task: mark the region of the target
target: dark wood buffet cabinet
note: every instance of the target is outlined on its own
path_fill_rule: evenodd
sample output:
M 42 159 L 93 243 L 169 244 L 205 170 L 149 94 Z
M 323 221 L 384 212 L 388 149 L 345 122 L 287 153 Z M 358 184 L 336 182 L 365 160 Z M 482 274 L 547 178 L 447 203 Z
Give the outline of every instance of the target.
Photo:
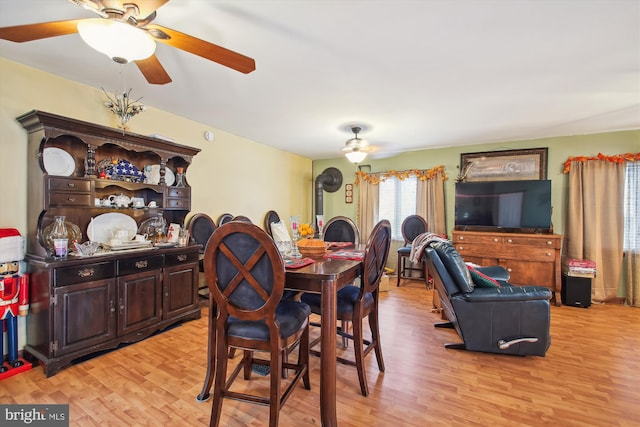
M 486 266 L 491 265 L 499 265 L 505 268 L 510 274 L 510 282 L 516 285 L 538 285 L 548 287 L 553 293 L 553 301 L 557 306 L 561 305 L 560 301 L 561 285 L 561 255 L 562 235 L 556 234 L 541 234 L 465 231 L 453 230 L 452 235 L 452 241 L 457 251 L 467 262 L 471 262 Z
M 30 276 L 30 309 L 26 321 L 27 342 L 25 348 L 26 356 L 36 357 L 43 366 L 47 376 L 52 376 L 63 367 L 84 356 L 140 340 L 175 323 L 201 317 L 198 298 L 199 245 L 142 249 L 135 251 L 104 252 L 93 256 L 69 256 L 59 260 L 50 255 L 43 232 L 56 216 L 63 216 L 82 231 L 81 243 L 89 239 L 85 232 L 92 219 L 103 213 L 118 212 L 130 216 L 139 225 L 147 219 L 162 215 L 168 223 L 184 224 L 184 220 L 190 209 L 191 188 L 166 185 L 165 176 L 180 169 L 186 171 L 198 149 L 155 138 L 144 136 L 39 111 L 32 111 L 16 118 L 28 132 L 28 159 L 27 254 L 25 258 Z M 134 165 L 157 165 L 159 176 L 157 183 L 132 182 L 100 178 L 98 165 L 109 159 L 125 159 Z M 43 150 L 49 147 L 60 149 L 70 154 L 76 165 L 69 165 L 73 172 L 61 175 L 48 175 L 43 159 Z M 93 200 L 102 199 L 111 194 L 120 194 L 144 199 L 145 207 L 122 207 L 97 205 Z M 148 207 L 148 202 L 155 202 L 155 207 Z

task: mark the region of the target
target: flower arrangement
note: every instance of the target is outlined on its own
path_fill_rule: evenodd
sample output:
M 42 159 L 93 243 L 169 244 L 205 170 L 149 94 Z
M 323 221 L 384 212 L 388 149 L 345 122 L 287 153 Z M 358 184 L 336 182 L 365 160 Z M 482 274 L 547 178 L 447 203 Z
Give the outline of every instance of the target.
M 119 118 L 120 122 L 120 126 L 124 131 L 128 128 L 126 124 L 132 117 L 146 110 L 145 106 L 138 103 L 142 98 L 142 97 L 132 101 L 130 96 L 132 89 L 121 93 L 116 92 L 114 98 L 110 97 L 108 93 L 102 88 L 103 91 L 107 99 L 104 104 L 109 110 Z
M 303 223 L 299 225 L 298 229 L 298 233 L 301 238 L 304 238 L 313 237 L 314 233 L 315 233 L 313 229 L 310 224 L 306 223 Z

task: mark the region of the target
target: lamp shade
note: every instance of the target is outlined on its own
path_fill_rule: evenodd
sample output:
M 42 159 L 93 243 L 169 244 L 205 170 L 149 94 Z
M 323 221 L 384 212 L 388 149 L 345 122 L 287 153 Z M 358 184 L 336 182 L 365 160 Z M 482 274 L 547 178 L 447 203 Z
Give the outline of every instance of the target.
M 95 18 L 84 20 L 78 23 L 77 28 L 81 37 L 89 46 L 113 59 L 115 62 L 124 63 L 147 58 L 154 54 L 156 46 L 155 41 L 144 31 L 126 23 L 110 19 Z
M 350 162 L 355 163 L 359 163 L 363 161 L 366 157 L 368 153 L 355 149 L 354 150 L 346 153 L 345 155 Z

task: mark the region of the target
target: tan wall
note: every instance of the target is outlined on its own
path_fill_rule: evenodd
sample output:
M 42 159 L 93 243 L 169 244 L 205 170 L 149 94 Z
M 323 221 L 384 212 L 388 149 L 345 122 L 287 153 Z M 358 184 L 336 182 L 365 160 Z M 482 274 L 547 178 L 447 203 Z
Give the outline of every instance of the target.
M 187 178 L 192 188 L 192 213 L 205 212 L 215 219 L 224 212 L 247 216 L 261 226 L 265 213 L 273 208 L 284 217 L 295 213 L 307 218 L 311 213 L 313 189 L 311 176 L 312 160 L 265 146 L 215 128 L 215 122 L 203 124 L 148 106 L 148 110 L 132 119 L 129 124 L 132 132 L 145 135 L 158 134 L 172 138 L 178 143 L 202 149 L 188 170 Z M 24 231 L 26 227 L 26 132 L 14 118 L 35 109 L 108 126 L 116 126 L 115 117 L 103 106 L 104 96 L 100 88 L 93 88 L 0 58 L 0 201 L 0 227 L 12 227 Z M 215 134 L 215 141 L 207 142 L 203 136 L 207 129 Z M 133 94 L 144 93 L 144 88 L 134 88 Z

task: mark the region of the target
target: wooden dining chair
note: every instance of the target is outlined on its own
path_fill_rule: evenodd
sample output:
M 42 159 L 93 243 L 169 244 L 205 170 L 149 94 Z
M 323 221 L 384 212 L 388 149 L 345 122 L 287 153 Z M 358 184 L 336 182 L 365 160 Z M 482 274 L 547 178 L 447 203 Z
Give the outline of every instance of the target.
M 360 245 L 360 233 L 358 227 L 352 219 L 344 216 L 336 216 L 327 221 L 323 231 L 323 240 L 327 242 L 353 242 L 356 248 Z
M 364 359 L 371 351 L 375 352 L 378 368 L 383 373 L 385 369 L 380 341 L 378 308 L 379 302 L 379 284 L 384 271 L 390 248 L 391 236 L 391 227 L 389 221 L 383 219 L 374 228 L 370 236 L 365 249 L 361 287 L 349 285 L 337 292 L 337 320 L 350 321 L 353 325 L 353 335 L 338 327 L 338 334 L 353 341 L 355 361 L 339 357 L 336 359 L 342 363 L 356 366 L 362 395 L 366 397 L 369 393 L 364 363 Z M 321 298 L 319 294 L 306 293 L 301 296 L 301 301 L 310 305 L 312 313 L 321 314 Z M 371 335 L 370 339 L 364 339 L 363 322 L 364 318 L 368 318 Z
M 269 426 L 274 427 L 278 424 L 279 411 L 301 378 L 306 389 L 310 389 L 309 366 L 309 306 L 298 301 L 282 300 L 285 281 L 285 270 L 283 261 L 273 240 L 256 225 L 240 221 L 233 221 L 220 227 L 210 239 L 205 252 L 204 262 L 207 284 L 218 308 L 218 315 L 210 325 L 209 334 L 215 334 L 216 350 L 210 350 L 210 357 L 215 359 L 215 370 L 213 398 L 210 426 L 219 426 L 223 397 L 270 406 Z M 253 365 L 269 366 L 270 384 L 268 396 L 253 395 L 229 390 L 244 366 L 244 378 L 249 381 Z M 228 351 L 231 347 L 243 350 L 243 357 L 227 380 Z M 283 362 L 284 351 L 298 344 L 299 348 L 297 363 Z M 283 369 L 292 370 L 295 374 L 288 386 L 281 392 Z M 269 352 L 269 360 L 259 359 L 253 356 L 260 352 Z
M 271 228 L 271 224 L 280 222 L 281 220 L 278 214 L 273 210 L 269 210 L 265 216 L 264 221 L 264 230 L 273 238 L 273 234 Z
M 204 213 L 197 213 L 189 219 L 186 226 L 190 237 L 195 243 L 202 245 L 202 248 L 200 249 L 199 272 L 204 274 L 204 266 L 202 256 L 204 254 L 204 250 L 209 239 L 217 227 L 215 223 L 210 216 Z M 200 280 L 199 295 L 203 298 L 208 298 L 208 291 L 202 280 Z
M 405 278 L 412 279 L 424 278 L 425 271 L 423 261 L 419 267 L 415 267 L 411 265 L 407 266 L 407 262 L 411 252 L 411 245 L 414 239 L 419 235 L 426 232 L 428 227 L 426 220 L 422 217 L 418 215 L 408 215 L 403 221 L 401 227 L 401 231 L 404 241 L 404 245 L 397 250 L 397 286 L 400 286 L 400 281 Z M 418 272 L 420 276 L 413 276 L 412 272 Z
M 238 216 L 233 217 L 232 221 L 240 221 L 250 223 L 252 223 L 251 219 L 246 216 L 242 215 L 238 215 Z
M 219 227 L 233 220 L 234 216 L 232 214 L 228 213 L 223 213 L 223 214 L 219 216 L 217 222 L 217 226 Z

